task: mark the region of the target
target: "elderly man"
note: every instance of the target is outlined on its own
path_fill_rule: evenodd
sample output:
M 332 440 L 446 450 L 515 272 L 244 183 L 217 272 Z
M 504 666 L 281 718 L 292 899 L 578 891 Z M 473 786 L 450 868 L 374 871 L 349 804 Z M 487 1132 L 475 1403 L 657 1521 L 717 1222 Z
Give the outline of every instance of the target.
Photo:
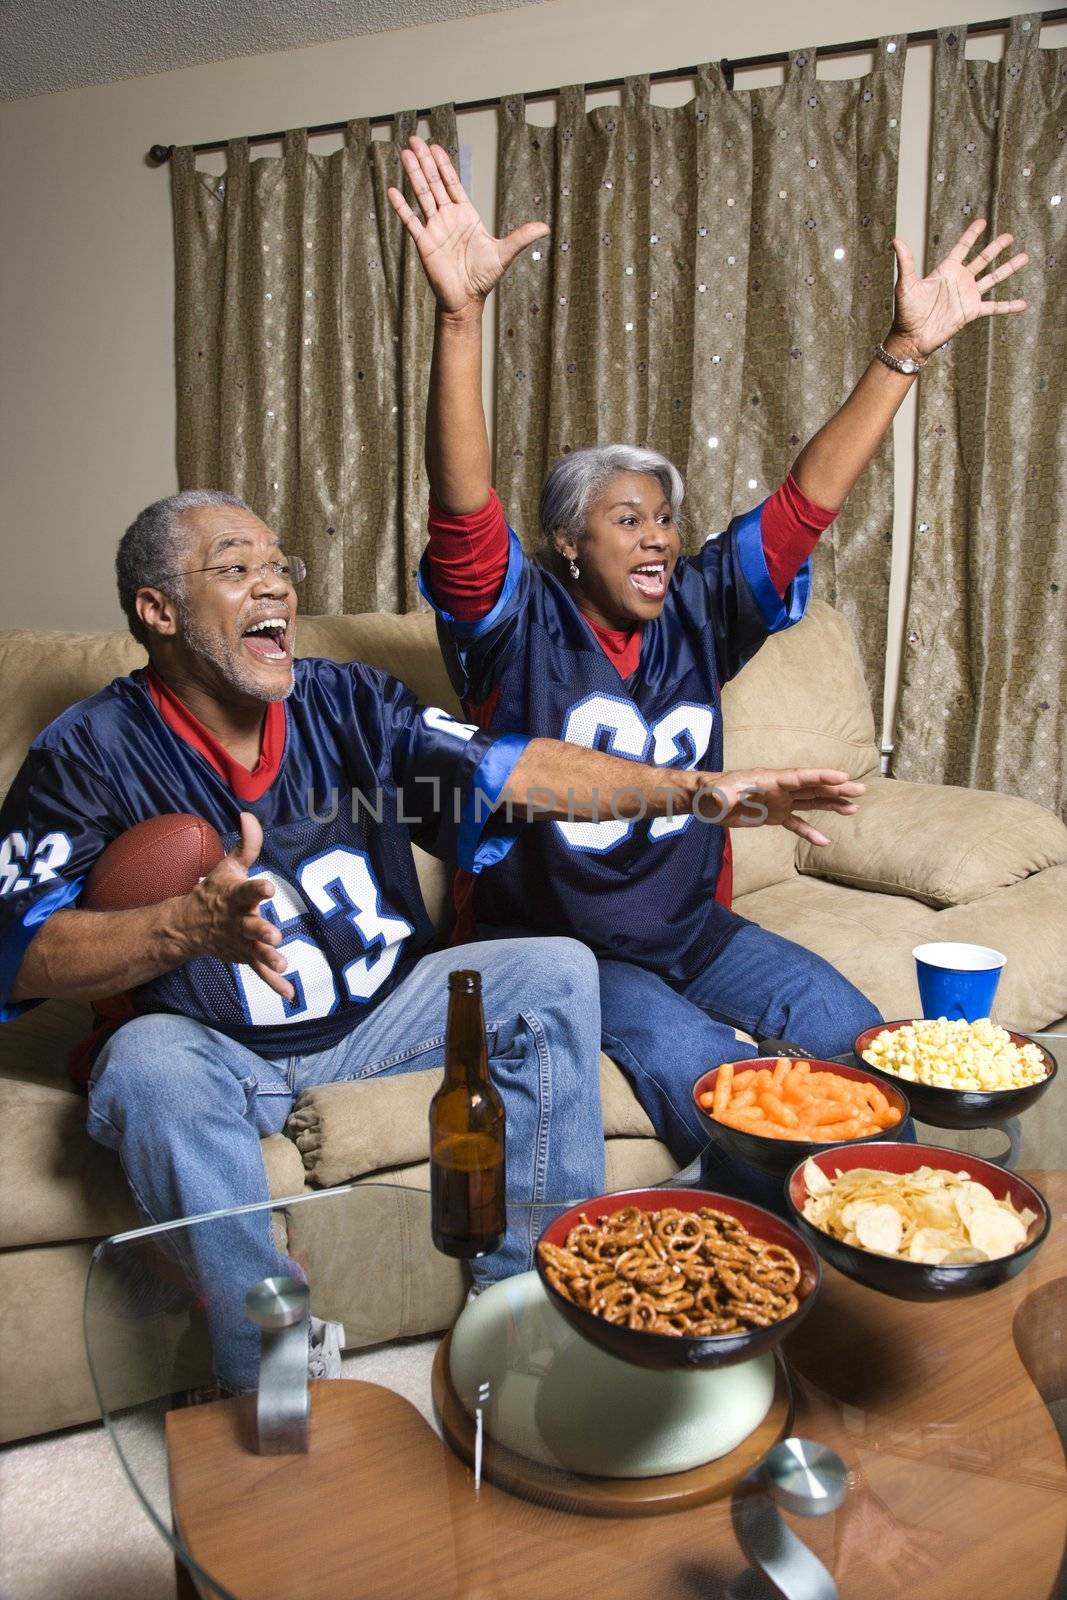
M 259 1138 L 282 1129 L 296 1095 L 312 1085 L 440 1066 L 448 969 L 466 964 L 481 969 L 492 1073 L 507 1109 L 509 1228 L 501 1251 L 473 1265 L 481 1283 L 527 1268 L 542 1204 L 597 1192 L 603 1181 L 597 1066 L 599 1039 L 596 962 L 583 946 L 560 938 L 508 939 L 433 954 L 434 932 L 418 889 L 411 840 L 473 871 L 502 857 L 515 829 L 490 807 L 500 799 L 553 816 L 597 817 L 614 791 L 617 814 L 695 812 L 718 780 L 715 820 L 738 826 L 771 820 L 818 839 L 793 806 L 849 812 L 858 789 L 837 772 L 720 775 L 649 767 L 546 740 L 494 736 L 417 702 L 405 686 L 366 665 L 292 659 L 299 563 L 287 557 L 274 534 L 244 503 L 217 491 L 190 491 L 146 508 L 123 536 L 117 559 L 119 594 L 133 633 L 147 647 L 150 664 L 65 712 L 35 740 L 0 816 L 0 1020 L 49 995 L 91 998 L 128 992 L 134 1015 L 99 1047 L 89 1091 L 89 1133 L 119 1152 L 137 1207 L 150 1223 L 268 1199 Z M 110 842 L 139 822 L 170 812 L 192 812 L 216 827 L 230 853 L 189 893 L 138 910 L 100 912 L 75 908 L 90 866 Z M 193 1271 L 207 1304 L 219 1380 L 235 1392 L 255 1384 L 258 1337 L 243 1315 L 244 1291 L 259 1278 L 296 1269 L 277 1253 L 263 1214 L 192 1232 Z M 323 818 L 317 813 L 333 790 L 345 798 Z M 744 797 L 759 783 L 761 813 Z

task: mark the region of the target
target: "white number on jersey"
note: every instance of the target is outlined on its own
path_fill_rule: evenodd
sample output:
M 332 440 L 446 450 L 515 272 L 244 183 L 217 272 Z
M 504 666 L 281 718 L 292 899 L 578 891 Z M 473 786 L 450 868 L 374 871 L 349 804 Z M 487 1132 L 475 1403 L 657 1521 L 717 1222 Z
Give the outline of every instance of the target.
M 369 953 L 348 964 L 343 974 L 349 998 L 365 1001 L 379 988 L 393 970 L 404 940 L 413 932 L 413 926 L 402 918 L 384 914 L 381 905 L 381 895 L 365 854 L 351 849 L 336 848 L 305 863 L 300 874 L 301 886 L 315 905 L 327 918 L 343 913 L 359 933 Z M 381 947 L 371 954 L 376 944 Z
M 706 705 L 683 703 L 660 719 L 653 727 L 652 764 L 659 766 L 678 766 L 687 769 L 695 768 L 706 752 L 710 744 L 714 715 L 712 708 Z M 681 832 L 693 819 L 687 814 L 671 818 L 665 817 L 656 818 L 650 825 L 649 838 L 655 840 Z
M 249 1022 L 258 1026 L 275 1026 L 329 1015 L 341 1004 L 327 956 L 317 944 L 294 925 L 308 912 L 308 900 L 328 918 L 344 914 L 368 947 L 368 953 L 348 964 L 343 974 L 348 998 L 361 1002 L 369 999 L 393 971 L 404 940 L 414 929 L 405 919 L 383 913 L 381 893 L 364 852 L 340 846 L 303 863 L 296 876 L 302 893 L 272 872 L 264 872 L 275 885 L 275 895 L 260 906 L 261 914 L 280 928 L 284 938 L 279 948 L 288 962 L 284 975 L 295 987 L 297 997 L 289 1003 L 246 964 L 232 965 Z M 258 876 L 260 868 L 252 867 L 249 877 Z
M 681 703 L 650 726 L 632 701 L 599 692 L 578 703 L 567 715 L 560 738 L 590 748 L 602 748 L 611 754 L 664 767 L 696 768 L 710 745 L 715 713 L 710 706 L 693 703 Z M 598 822 L 556 822 L 552 824 L 573 849 L 602 854 L 618 846 L 632 834 L 635 822 L 614 819 Z M 650 824 L 649 837 L 655 841 L 681 832 L 692 820 L 690 815 L 657 818 Z
M 422 719 L 429 728 L 457 739 L 464 743 L 469 741 L 479 730 L 477 725 L 460 723 L 440 707 L 428 706 L 422 712 Z
M 0 844 L 0 896 L 15 892 L 21 892 L 38 884 L 56 880 L 60 869 L 70 858 L 73 846 L 70 837 L 62 832 L 53 832 L 44 836 L 32 850 L 25 835 L 13 831 Z

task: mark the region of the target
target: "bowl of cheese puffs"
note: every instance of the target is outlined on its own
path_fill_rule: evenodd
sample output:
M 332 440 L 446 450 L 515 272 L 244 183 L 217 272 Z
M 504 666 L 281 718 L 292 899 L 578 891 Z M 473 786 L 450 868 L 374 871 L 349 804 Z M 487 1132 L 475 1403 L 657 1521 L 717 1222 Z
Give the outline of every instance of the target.
M 899 1139 L 909 1112 L 909 1101 L 901 1085 L 886 1083 L 865 1068 L 818 1059 L 798 1060 L 784 1057 L 748 1059 L 721 1065 L 703 1074 L 693 1087 L 693 1098 L 708 1131 L 737 1157 L 768 1173 L 784 1177 L 802 1156 L 840 1144 Z
M 1028 1265 L 1050 1231 L 1050 1210 L 1042 1194 L 1022 1177 L 982 1158 L 931 1144 L 874 1143 L 858 1149 L 840 1147 L 800 1160 L 787 1179 L 787 1202 L 796 1227 L 822 1258 L 850 1278 L 886 1294 L 917 1301 L 967 1295 L 993 1288 L 1018 1274 Z
M 985 1018 L 974 1021 L 940 1018 L 885 1022 L 858 1035 L 853 1046 L 856 1056 L 881 1084 L 895 1084 L 906 1093 L 915 1117 L 938 1128 L 967 1129 L 1001 1122 L 1024 1112 L 1049 1090 L 1058 1070 L 1054 1057 L 1040 1045 Z

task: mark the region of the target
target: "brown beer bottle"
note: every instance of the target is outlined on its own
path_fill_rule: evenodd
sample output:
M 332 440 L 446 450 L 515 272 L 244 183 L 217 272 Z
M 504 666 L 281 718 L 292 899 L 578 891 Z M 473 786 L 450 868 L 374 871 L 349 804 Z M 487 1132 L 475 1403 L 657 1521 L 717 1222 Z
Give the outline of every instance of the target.
M 505 1189 L 505 1115 L 503 1103 L 490 1078 L 479 972 L 462 970 L 450 973 L 444 1081 L 431 1102 L 429 1114 L 431 1173 L 432 1240 L 436 1248 L 447 1255 L 469 1259 L 491 1253 L 502 1245 L 506 1226 Z

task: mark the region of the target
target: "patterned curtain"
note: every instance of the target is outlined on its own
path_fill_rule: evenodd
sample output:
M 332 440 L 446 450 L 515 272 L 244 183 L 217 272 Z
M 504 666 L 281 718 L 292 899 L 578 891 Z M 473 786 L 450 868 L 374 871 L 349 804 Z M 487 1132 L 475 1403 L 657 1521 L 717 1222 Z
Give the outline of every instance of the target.
M 965 27 L 943 29 L 936 49 L 929 233 L 933 260 L 975 214 L 989 218 L 992 233 L 1009 229 L 1031 258 L 1017 291 L 1029 304 L 1020 318 L 992 318 L 936 354 L 920 381 L 920 447 L 916 522 L 894 769 L 901 778 L 995 788 L 1025 795 L 1067 815 L 1067 307 L 1067 50 L 1039 49 L 1040 14 L 1013 17 L 1005 57 L 998 63 L 965 59 Z
M 282 157 L 250 160 L 247 140 L 229 144 L 226 174 L 219 179 L 197 170 L 191 149 L 177 149 L 172 158 L 177 277 L 176 340 L 179 480 L 181 487 L 219 487 L 241 495 L 309 566 L 301 607 L 316 614 L 416 608 L 414 573 L 425 539 L 426 485 L 422 457 L 425 398 L 433 329 L 433 303 L 413 247 L 388 205 L 386 187 L 404 183 L 398 152 L 417 125 L 414 111 L 396 117 L 392 143 L 372 140 L 368 121 L 350 122 L 342 149 L 328 156 L 309 155 L 306 131 L 288 133 Z M 458 159 L 454 109 L 443 105 L 430 116 L 431 135 Z
M 581 86 L 561 90 L 555 128 L 528 126 L 520 97 L 503 101 L 500 213 L 503 233 L 530 217 L 548 221 L 553 235 L 519 261 L 502 284 L 496 394 L 497 484 L 514 523 L 535 544 L 538 488 L 550 464 L 569 449 L 617 439 L 650 445 L 672 457 L 687 478 L 687 525 L 696 543 L 774 490 L 803 444 L 842 402 L 890 327 L 901 91 L 906 40 L 899 36 L 880 40 L 873 72 L 857 80 L 819 81 L 814 48 L 793 54 L 780 87 L 731 92 L 715 64 L 700 69 L 694 100 L 675 110 L 650 104 L 648 78 L 627 79 L 621 107 L 586 110 Z M 816 591 L 843 610 L 856 629 L 876 704 L 881 697 L 892 527 L 892 453 L 888 440 L 818 551 Z

